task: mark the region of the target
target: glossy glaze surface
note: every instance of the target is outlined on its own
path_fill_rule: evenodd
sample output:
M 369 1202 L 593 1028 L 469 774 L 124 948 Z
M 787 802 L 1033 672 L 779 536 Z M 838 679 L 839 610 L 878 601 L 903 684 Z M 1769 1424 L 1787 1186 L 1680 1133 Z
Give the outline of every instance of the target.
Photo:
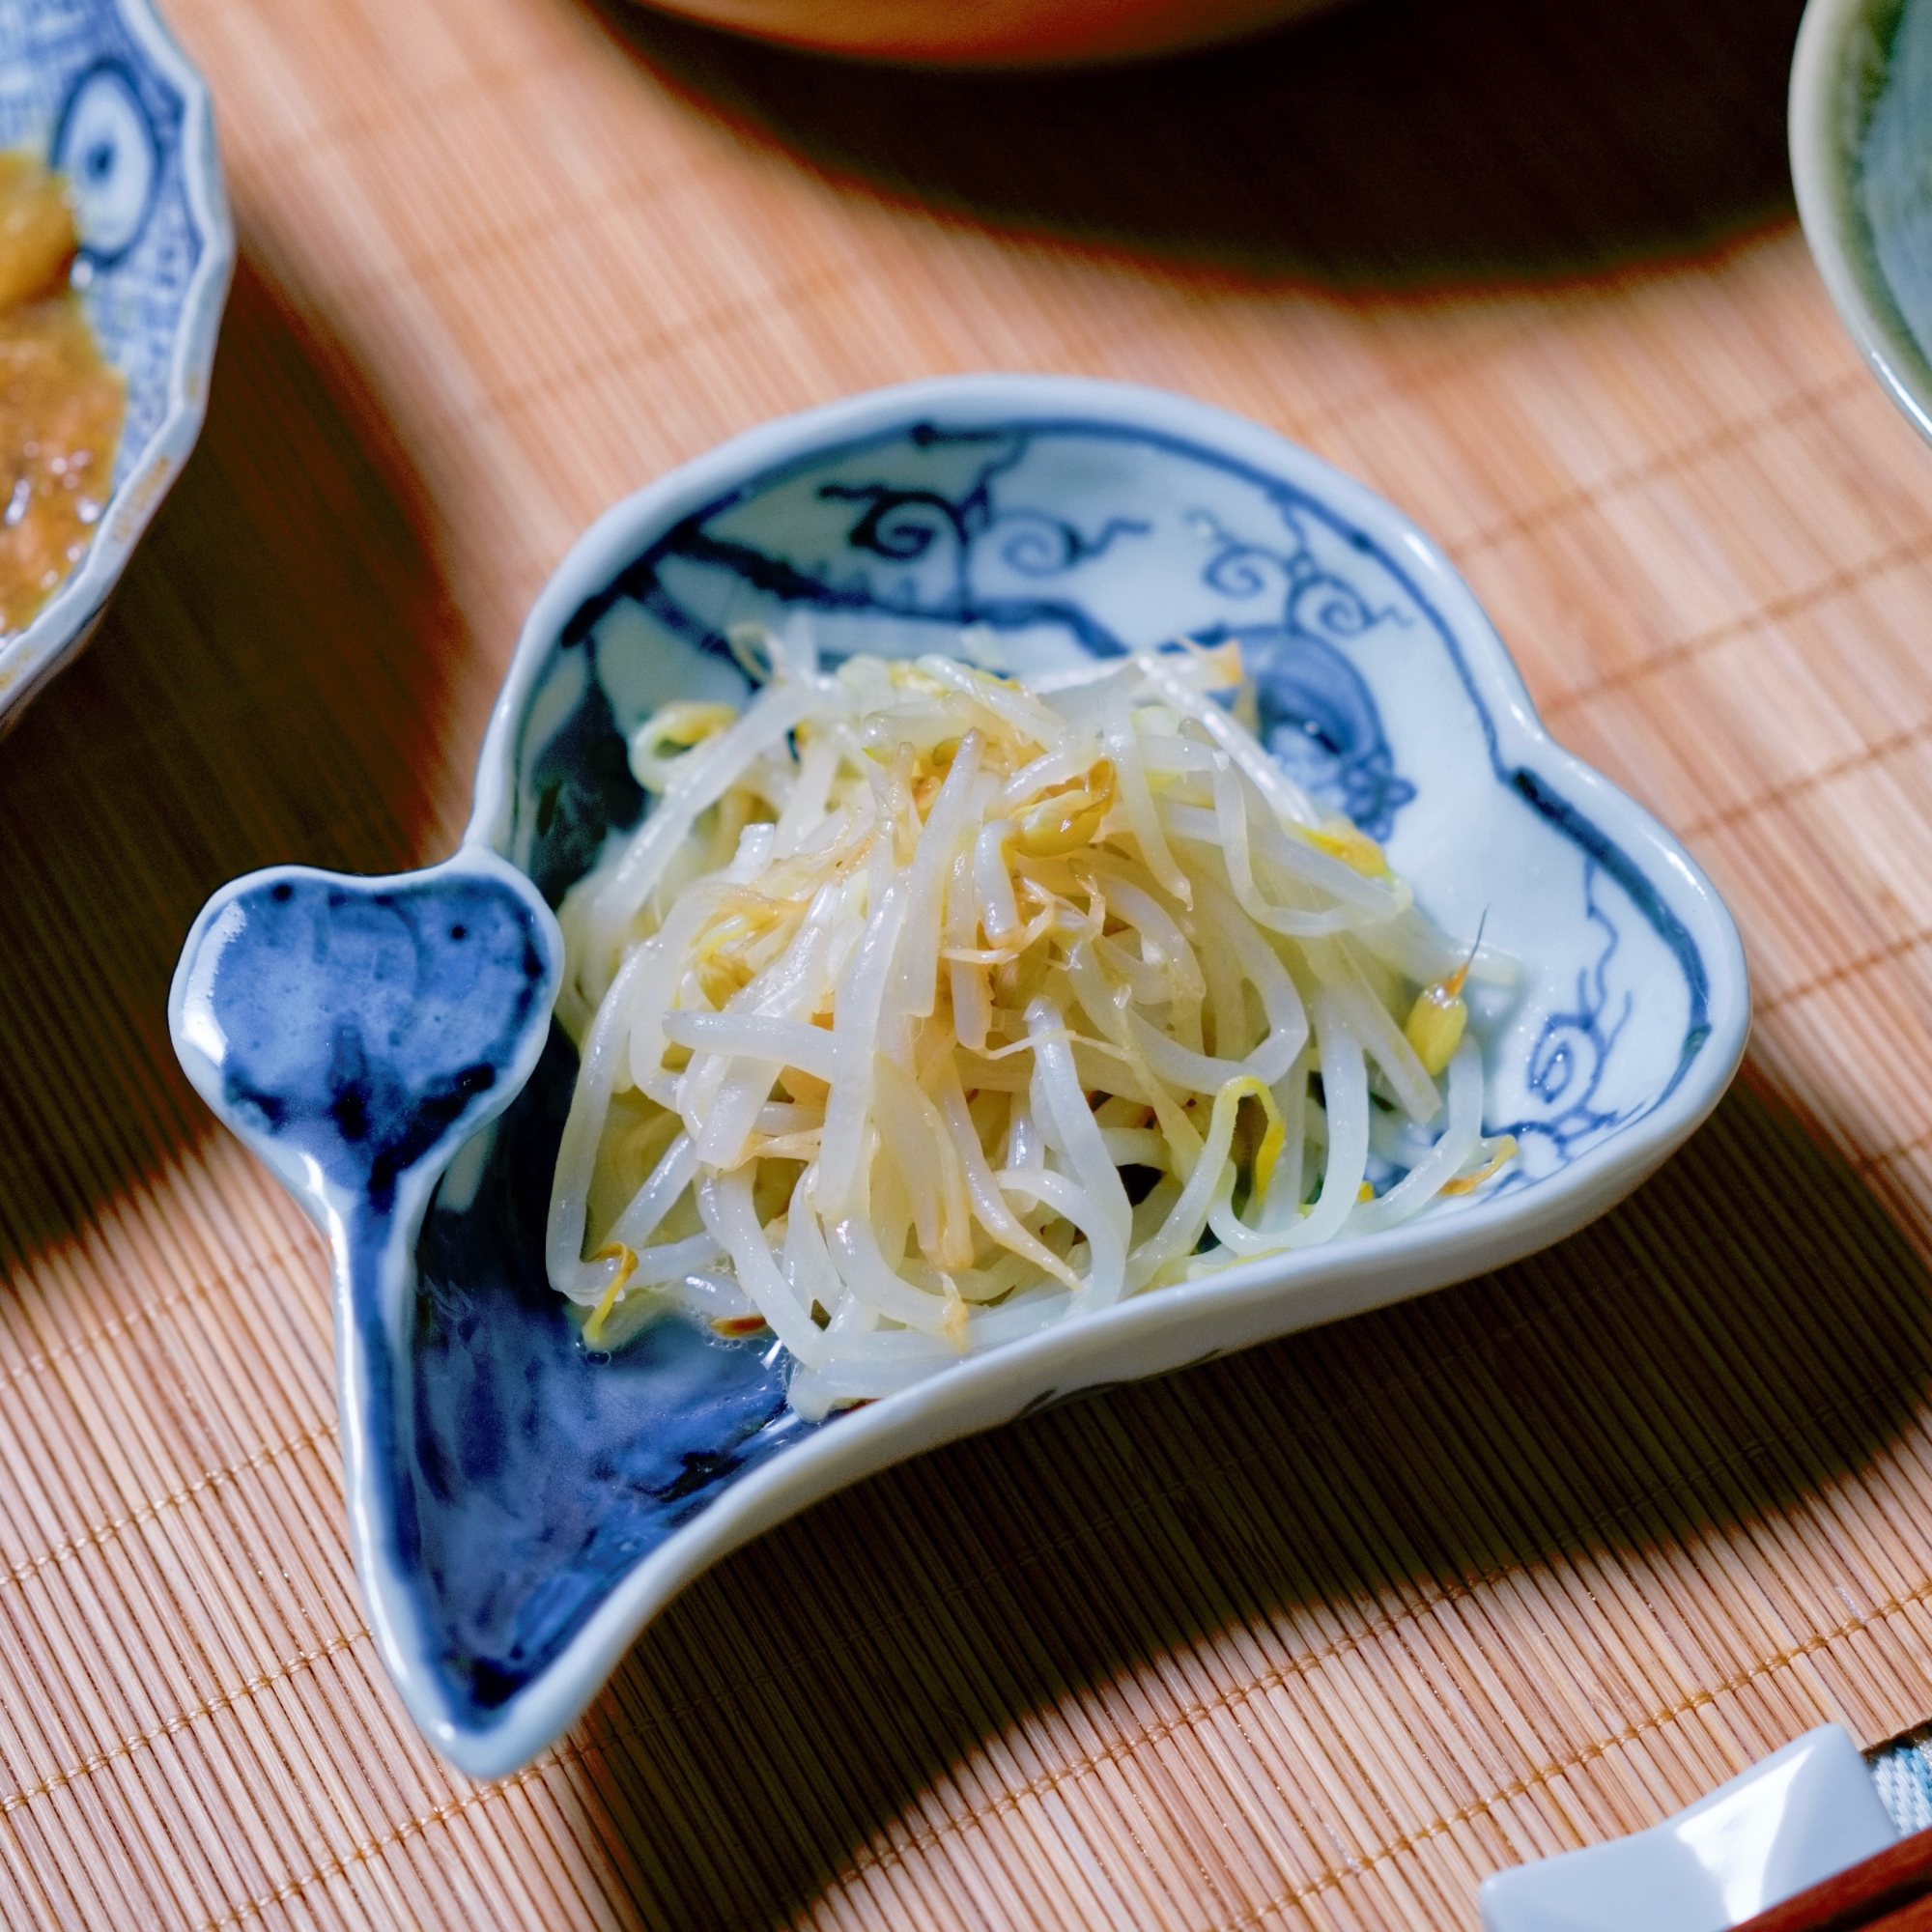
M 383 1656 L 426 1732 L 467 1770 L 492 1775 L 525 1760 L 578 1713 L 641 1623 L 696 1571 L 763 1526 L 871 1468 L 1096 1385 L 1167 1369 L 1490 1267 L 1576 1227 L 1633 1186 L 1714 1103 L 1741 1053 L 1748 1002 L 1734 928 L 1700 874 L 1650 819 L 1545 738 L 1492 630 L 1436 553 L 1384 504 L 1268 433 L 1175 397 L 1097 384 L 981 377 L 882 392 L 753 432 L 619 506 L 585 535 L 532 612 L 484 750 L 469 838 L 447 866 L 393 883 L 267 873 L 215 895 L 189 937 L 174 990 L 176 1042 L 199 1087 L 323 1220 L 334 1244 L 342 1396 L 356 1559 Z M 1434 1208 L 1394 1232 L 1253 1263 L 1133 1300 L 950 1368 L 915 1388 L 810 1430 L 783 1409 L 781 1358 L 761 1342 L 724 1342 L 671 1315 L 605 1360 L 586 1354 L 543 1273 L 541 1227 L 574 1055 L 513 972 L 478 1008 L 506 1016 L 486 1049 L 447 1050 L 439 970 L 398 967 L 349 1053 L 312 1013 L 362 1014 L 371 920 L 471 924 L 453 910 L 486 881 L 554 974 L 556 943 L 548 909 L 645 805 L 625 762 L 625 733 L 664 698 L 743 693 L 724 627 L 807 613 L 827 653 L 953 648 L 1036 673 L 1185 633 L 1240 639 L 1256 672 L 1265 737 L 1317 793 L 1379 835 L 1440 923 L 1472 931 L 1479 917 L 1525 967 L 1521 991 L 1478 1009 L 1492 1110 L 1526 1146 L 1510 1186 Z M 285 884 L 318 922 L 304 946 L 270 948 L 284 993 L 257 1003 L 247 1056 L 197 1018 L 246 961 L 222 935 L 242 901 L 268 921 Z M 384 1102 L 350 1111 L 381 1131 L 348 1143 L 336 1095 L 365 1089 Z M 379 1033 L 406 1056 L 360 1072 Z M 284 1010 L 296 1044 L 272 1045 Z
M 416 1247 L 418 1285 L 413 1332 L 414 1487 L 428 1618 L 437 1626 L 450 1690 L 480 1724 L 557 1655 L 616 1580 L 742 1475 L 810 1431 L 785 1407 L 783 1368 L 771 1358 L 771 1337 L 728 1343 L 683 1320 L 657 1321 L 617 1352 L 586 1350 L 544 1271 L 543 1231 L 550 1182 L 577 1062 L 566 1037 L 556 1029 L 523 1098 L 490 1136 L 473 1193 L 444 1185 Z

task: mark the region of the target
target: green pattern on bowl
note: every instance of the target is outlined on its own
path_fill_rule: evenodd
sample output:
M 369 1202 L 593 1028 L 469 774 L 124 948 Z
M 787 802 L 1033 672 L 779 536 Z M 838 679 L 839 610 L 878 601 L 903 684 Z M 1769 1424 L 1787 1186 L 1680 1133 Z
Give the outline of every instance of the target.
M 1840 318 L 1881 383 L 1920 434 L 1932 441 L 1932 0 L 1811 0 L 1799 35 L 1790 87 L 1790 144 L 1794 181 L 1804 231 Z

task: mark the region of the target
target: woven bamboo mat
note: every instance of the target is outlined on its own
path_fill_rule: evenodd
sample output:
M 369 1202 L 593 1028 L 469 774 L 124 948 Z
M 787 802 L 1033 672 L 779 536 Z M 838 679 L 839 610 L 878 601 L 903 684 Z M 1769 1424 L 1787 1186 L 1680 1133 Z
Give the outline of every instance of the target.
M 212 77 L 243 248 L 205 438 L 93 647 L 0 749 L 0 1910 L 8 1926 L 1469 1926 L 1483 1871 L 1646 1824 L 1826 1717 L 1870 1744 L 1932 1718 L 1932 471 L 1840 336 L 1789 216 L 1780 134 L 1793 0 L 1375 0 L 1299 35 L 1150 71 L 998 82 L 826 68 L 569 0 L 171 0 L 176 27 Z M 1759 1021 L 1746 1081 L 1665 1174 L 1597 1229 L 1508 1273 L 940 1452 L 823 1505 L 709 1574 L 646 1634 L 587 1720 L 520 1778 L 473 1786 L 440 1765 L 404 1719 L 370 1648 L 344 1549 L 323 1255 L 308 1226 L 188 1095 L 163 1037 L 164 988 L 185 924 L 213 884 L 272 859 L 386 870 L 448 849 L 486 711 L 526 604 L 580 526 L 611 497 L 759 417 L 889 379 L 984 365 L 1088 371 L 1168 384 L 1256 415 L 1371 481 L 1438 534 L 1491 606 L 1555 730 L 1682 832 L 1736 908 L 1753 960 Z

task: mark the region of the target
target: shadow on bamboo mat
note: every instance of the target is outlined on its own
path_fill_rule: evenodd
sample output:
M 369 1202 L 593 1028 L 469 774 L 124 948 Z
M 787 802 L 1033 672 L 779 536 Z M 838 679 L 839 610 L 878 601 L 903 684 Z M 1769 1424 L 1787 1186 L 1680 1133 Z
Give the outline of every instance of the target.
M 440 772 L 446 680 L 462 654 L 461 627 L 436 569 L 424 497 L 403 454 L 383 440 L 386 414 L 343 352 L 315 332 L 244 254 L 227 309 L 206 427 L 193 458 L 129 567 L 95 642 L 30 706 L 0 756 L 0 1266 L 55 1243 L 173 1149 L 208 1131 L 208 1115 L 183 1079 L 165 1033 L 166 989 L 187 926 L 209 893 L 235 874 L 284 860 L 378 872 L 413 864 L 440 806 L 465 783 Z
M 807 55 L 700 28 L 625 0 L 594 0 L 614 35 L 691 99 L 763 133 L 826 174 L 992 226 L 1039 232 L 1260 278 L 1391 289 L 1567 276 L 1693 252 L 1790 213 L 1785 129 L 1786 78 L 1803 0 L 1368 0 L 1315 22 L 1215 52 L 1154 63 L 1035 74 L 979 74 L 894 69 Z
M 780 1528 L 699 1580 L 641 1639 L 573 1746 L 645 1830 L 610 1848 L 612 1877 L 647 1923 L 755 1924 L 831 1884 L 956 1766 L 1082 1694 L 1155 1678 L 1191 1646 L 1224 1644 L 1243 1684 L 1378 1638 L 1408 1611 L 1583 1557 L 1632 1558 L 1724 1537 L 1857 1480 L 1919 1415 L 1932 1365 L 1932 1280 L 1860 1179 L 1747 1088 L 1636 1200 L 1555 1251 L 1444 1293 L 1063 1409 L 895 1469 Z M 37 702 L 0 758 L 0 1255 L 34 1253 L 207 1125 L 165 1047 L 161 1003 L 183 930 L 215 882 L 273 858 L 390 869 L 451 835 L 465 781 L 438 764 L 451 679 L 469 650 L 439 575 L 425 497 L 348 356 L 246 263 L 231 304 L 207 434 L 90 653 Z M 1193 1721 L 1187 1695 L 1113 1703 L 1118 1731 Z M 1065 1737 L 1032 1760 L 1049 1777 L 1072 1763 Z
M 1137 1675 L 1143 1688 L 1109 1700 L 1130 1747 L 1144 1746 L 1195 1645 L 1219 1646 L 1222 1677 L 1301 1669 L 1382 1634 L 1407 1611 L 1532 1572 L 1509 1622 L 1538 1615 L 1538 1568 L 1699 1545 L 1816 1496 L 1866 1464 L 1918 1410 L 1932 1365 L 1932 1282 L 1859 1179 L 1782 1112 L 1742 1085 L 1690 1145 L 1631 1203 L 1557 1249 L 1454 1290 L 1050 1413 L 893 1470 L 768 1535 L 696 1584 L 644 1634 L 579 1740 L 599 1779 L 654 1823 L 648 1860 L 626 1875 L 646 1921 L 748 1924 L 779 1917 L 875 1855 L 881 1833 L 922 1831 L 918 1802 L 987 1746 Z M 1047 1721 L 1035 1769 L 1065 1774 L 1076 1747 Z M 1509 1776 L 1534 1746 L 1490 1735 Z M 1408 1639 L 1428 1653 L 1451 1641 L 1424 1618 Z M 1171 1699 L 1184 1731 L 1198 1688 Z M 1720 1592 L 1705 1608 L 1720 1631 L 1727 1613 Z M 1105 1753 L 1105 1724 L 1076 1749 Z

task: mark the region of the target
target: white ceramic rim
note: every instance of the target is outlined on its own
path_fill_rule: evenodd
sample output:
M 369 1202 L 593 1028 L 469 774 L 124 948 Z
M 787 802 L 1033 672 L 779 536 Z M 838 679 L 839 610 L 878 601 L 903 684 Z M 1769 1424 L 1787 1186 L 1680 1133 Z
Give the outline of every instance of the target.
M 1892 303 L 1877 291 L 1881 279 L 1850 180 L 1856 158 L 1845 121 L 1848 82 L 1843 59 L 1850 32 L 1869 14 L 1870 0 L 1808 0 L 1796 44 L 1788 98 L 1788 137 L 1791 167 L 1802 227 L 1822 279 L 1847 332 L 1889 396 L 1923 438 L 1932 442 L 1932 370 Z
M 644 1627 L 687 1582 L 737 1546 L 839 1488 L 917 1453 L 1012 1419 L 1043 1384 L 1063 1400 L 1109 1378 L 1107 1364 L 1139 1354 L 1178 1368 L 1189 1357 L 1162 1348 L 1163 1331 L 1187 1331 L 1211 1313 L 1228 1350 L 1434 1290 L 1520 1258 L 1578 1229 L 1629 1193 L 1710 1113 L 1742 1059 L 1749 1023 L 1748 977 L 1737 928 L 1709 880 L 1657 820 L 1548 737 L 1493 625 L 1441 551 L 1389 503 L 1298 446 L 1241 416 L 1166 391 L 1090 379 L 1001 374 L 938 378 L 866 393 L 747 430 L 607 510 L 573 546 L 531 609 L 485 737 L 465 847 L 488 847 L 508 826 L 517 734 L 537 675 L 566 619 L 671 524 L 753 475 L 827 445 L 858 440 L 924 413 L 987 412 L 1112 419 L 1198 442 L 1296 479 L 1378 539 L 1433 603 L 1459 643 L 1494 724 L 1505 767 L 1531 766 L 1619 841 L 1697 940 L 1708 978 L 1710 1035 L 1674 1090 L 1647 1115 L 1534 1187 L 1476 1205 L 1448 1221 L 1412 1223 L 1349 1246 L 1260 1260 L 1114 1307 L 948 1369 L 930 1380 L 868 1406 L 741 1478 L 621 1580 L 553 1662 L 512 1698 L 501 1720 L 484 1731 L 453 1722 L 430 1660 L 405 1656 L 401 1629 L 378 1631 L 382 1650 L 412 1717 L 442 1752 L 471 1776 L 500 1776 L 526 1762 L 580 1716 Z M 352 1513 L 370 1492 L 361 1433 L 344 1428 Z M 386 1574 L 369 1581 L 387 1603 L 406 1579 Z M 338 1269 L 338 1324 L 350 1303 Z
M 0 649 L 0 732 L 16 720 L 23 706 L 90 639 L 129 555 L 193 448 L 203 420 L 220 320 L 235 261 L 235 240 L 218 156 L 209 89 L 148 0 L 116 0 L 120 18 L 182 97 L 184 110 L 180 160 L 188 209 L 203 237 L 203 250 L 185 291 L 175 335 L 165 415 L 107 504 L 83 560 L 23 632 Z

